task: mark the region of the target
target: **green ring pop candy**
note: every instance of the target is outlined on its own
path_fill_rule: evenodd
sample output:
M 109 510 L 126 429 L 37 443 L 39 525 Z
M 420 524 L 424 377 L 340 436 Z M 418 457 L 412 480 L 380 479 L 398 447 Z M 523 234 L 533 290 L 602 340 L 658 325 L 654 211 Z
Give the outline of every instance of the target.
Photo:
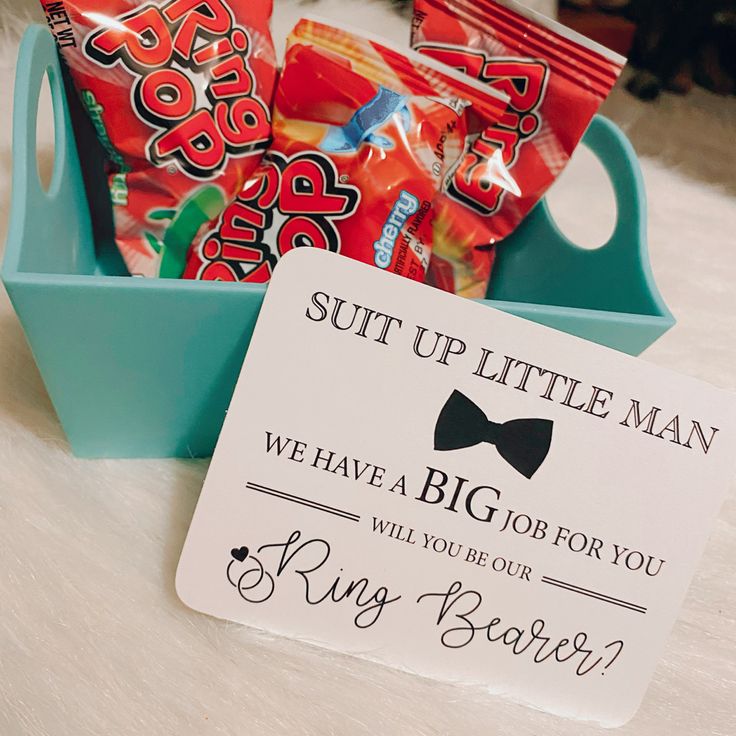
M 216 186 L 209 185 L 199 189 L 187 199 L 178 211 L 168 210 L 155 210 L 149 214 L 149 218 L 155 220 L 171 219 L 164 233 L 163 240 L 157 242 L 160 259 L 159 278 L 180 278 L 184 271 L 188 250 L 202 226 L 219 216 L 226 204 L 222 191 Z M 154 247 L 151 233 L 146 233 L 149 242 Z

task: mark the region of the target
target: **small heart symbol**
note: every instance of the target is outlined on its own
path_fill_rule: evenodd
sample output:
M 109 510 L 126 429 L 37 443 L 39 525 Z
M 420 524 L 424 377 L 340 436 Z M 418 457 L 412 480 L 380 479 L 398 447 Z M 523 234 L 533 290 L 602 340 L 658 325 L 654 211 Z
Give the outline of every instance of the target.
M 239 548 L 234 548 L 231 550 L 231 554 L 234 559 L 242 563 L 249 555 L 249 550 L 247 546 L 243 546 Z

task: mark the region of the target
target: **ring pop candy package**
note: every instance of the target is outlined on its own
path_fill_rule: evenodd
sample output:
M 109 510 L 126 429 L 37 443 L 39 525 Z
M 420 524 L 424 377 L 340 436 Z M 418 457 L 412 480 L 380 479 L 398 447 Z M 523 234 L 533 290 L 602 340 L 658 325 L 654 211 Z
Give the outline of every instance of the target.
M 221 217 L 217 227 L 192 252 L 184 277 L 208 280 L 267 282 L 279 258 L 293 247 L 310 246 L 330 250 L 412 279 L 424 281 L 432 244 L 433 204 L 450 164 L 461 155 L 469 126 L 486 127 L 497 121 L 506 108 L 506 96 L 416 52 L 393 49 L 382 42 L 312 19 L 302 19 L 291 32 L 273 106 L 273 141 L 261 167 Z
M 108 180 L 113 209 L 116 243 L 132 276 L 181 277 L 189 248 L 236 195 L 257 166 L 270 138 L 270 102 L 277 69 L 269 28 L 272 0 L 66 0 L 62 3 L 42 0 L 47 20 L 108 159 Z
M 412 47 L 509 95 L 509 107 L 501 119 L 472 140 L 451 177 L 435 237 L 435 259 L 431 275 L 438 285 L 466 296 L 485 297 L 491 266 L 490 247 L 511 233 L 538 202 L 563 169 L 590 122 L 617 79 L 625 59 L 578 34 L 510 0 L 415 0 L 412 30 Z

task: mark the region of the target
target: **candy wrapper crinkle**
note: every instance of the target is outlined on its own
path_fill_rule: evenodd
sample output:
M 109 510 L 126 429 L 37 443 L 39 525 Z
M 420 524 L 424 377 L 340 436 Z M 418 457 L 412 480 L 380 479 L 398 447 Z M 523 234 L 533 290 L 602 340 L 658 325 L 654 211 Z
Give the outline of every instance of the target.
M 188 252 L 256 168 L 270 138 L 270 105 L 277 68 L 269 28 L 272 0 L 71 0 L 60 2 L 42 1 L 49 25 L 108 158 L 110 196 L 112 200 L 116 242 L 131 275 L 177 277 L 183 274 Z
M 191 278 L 262 283 L 268 281 L 280 257 L 294 247 L 311 246 L 333 251 L 420 282 L 425 278 L 431 254 L 436 199 L 451 165 L 462 154 L 469 131 L 494 124 L 506 108 L 507 96 L 415 52 L 394 48 L 381 40 L 316 19 L 302 19 L 290 35 L 273 107 L 273 141 L 264 162 L 192 256 L 185 275 Z
M 412 39 L 413 48 L 509 95 L 509 108 L 498 121 L 467 142 L 468 148 L 451 175 L 437 221 L 434 256 L 429 280 L 442 288 L 471 297 L 485 297 L 490 275 L 492 246 L 514 231 L 561 173 L 592 118 L 618 78 L 625 59 L 565 27 L 510 0 L 415 0 Z

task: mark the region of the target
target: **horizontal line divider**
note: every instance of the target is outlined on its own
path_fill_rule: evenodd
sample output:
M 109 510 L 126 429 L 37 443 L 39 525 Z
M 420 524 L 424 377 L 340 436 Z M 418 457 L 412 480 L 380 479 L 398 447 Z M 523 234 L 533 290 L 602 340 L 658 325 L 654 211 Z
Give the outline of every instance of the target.
M 246 488 L 255 491 L 294 503 L 356 522 L 360 522 L 360 516 L 351 512 L 324 504 L 315 501 L 282 491 L 251 482 L 246 482 Z
M 542 582 L 576 593 L 584 595 L 598 600 L 641 613 L 646 614 L 647 608 L 643 606 L 620 599 L 567 582 L 546 576 L 541 577 Z

